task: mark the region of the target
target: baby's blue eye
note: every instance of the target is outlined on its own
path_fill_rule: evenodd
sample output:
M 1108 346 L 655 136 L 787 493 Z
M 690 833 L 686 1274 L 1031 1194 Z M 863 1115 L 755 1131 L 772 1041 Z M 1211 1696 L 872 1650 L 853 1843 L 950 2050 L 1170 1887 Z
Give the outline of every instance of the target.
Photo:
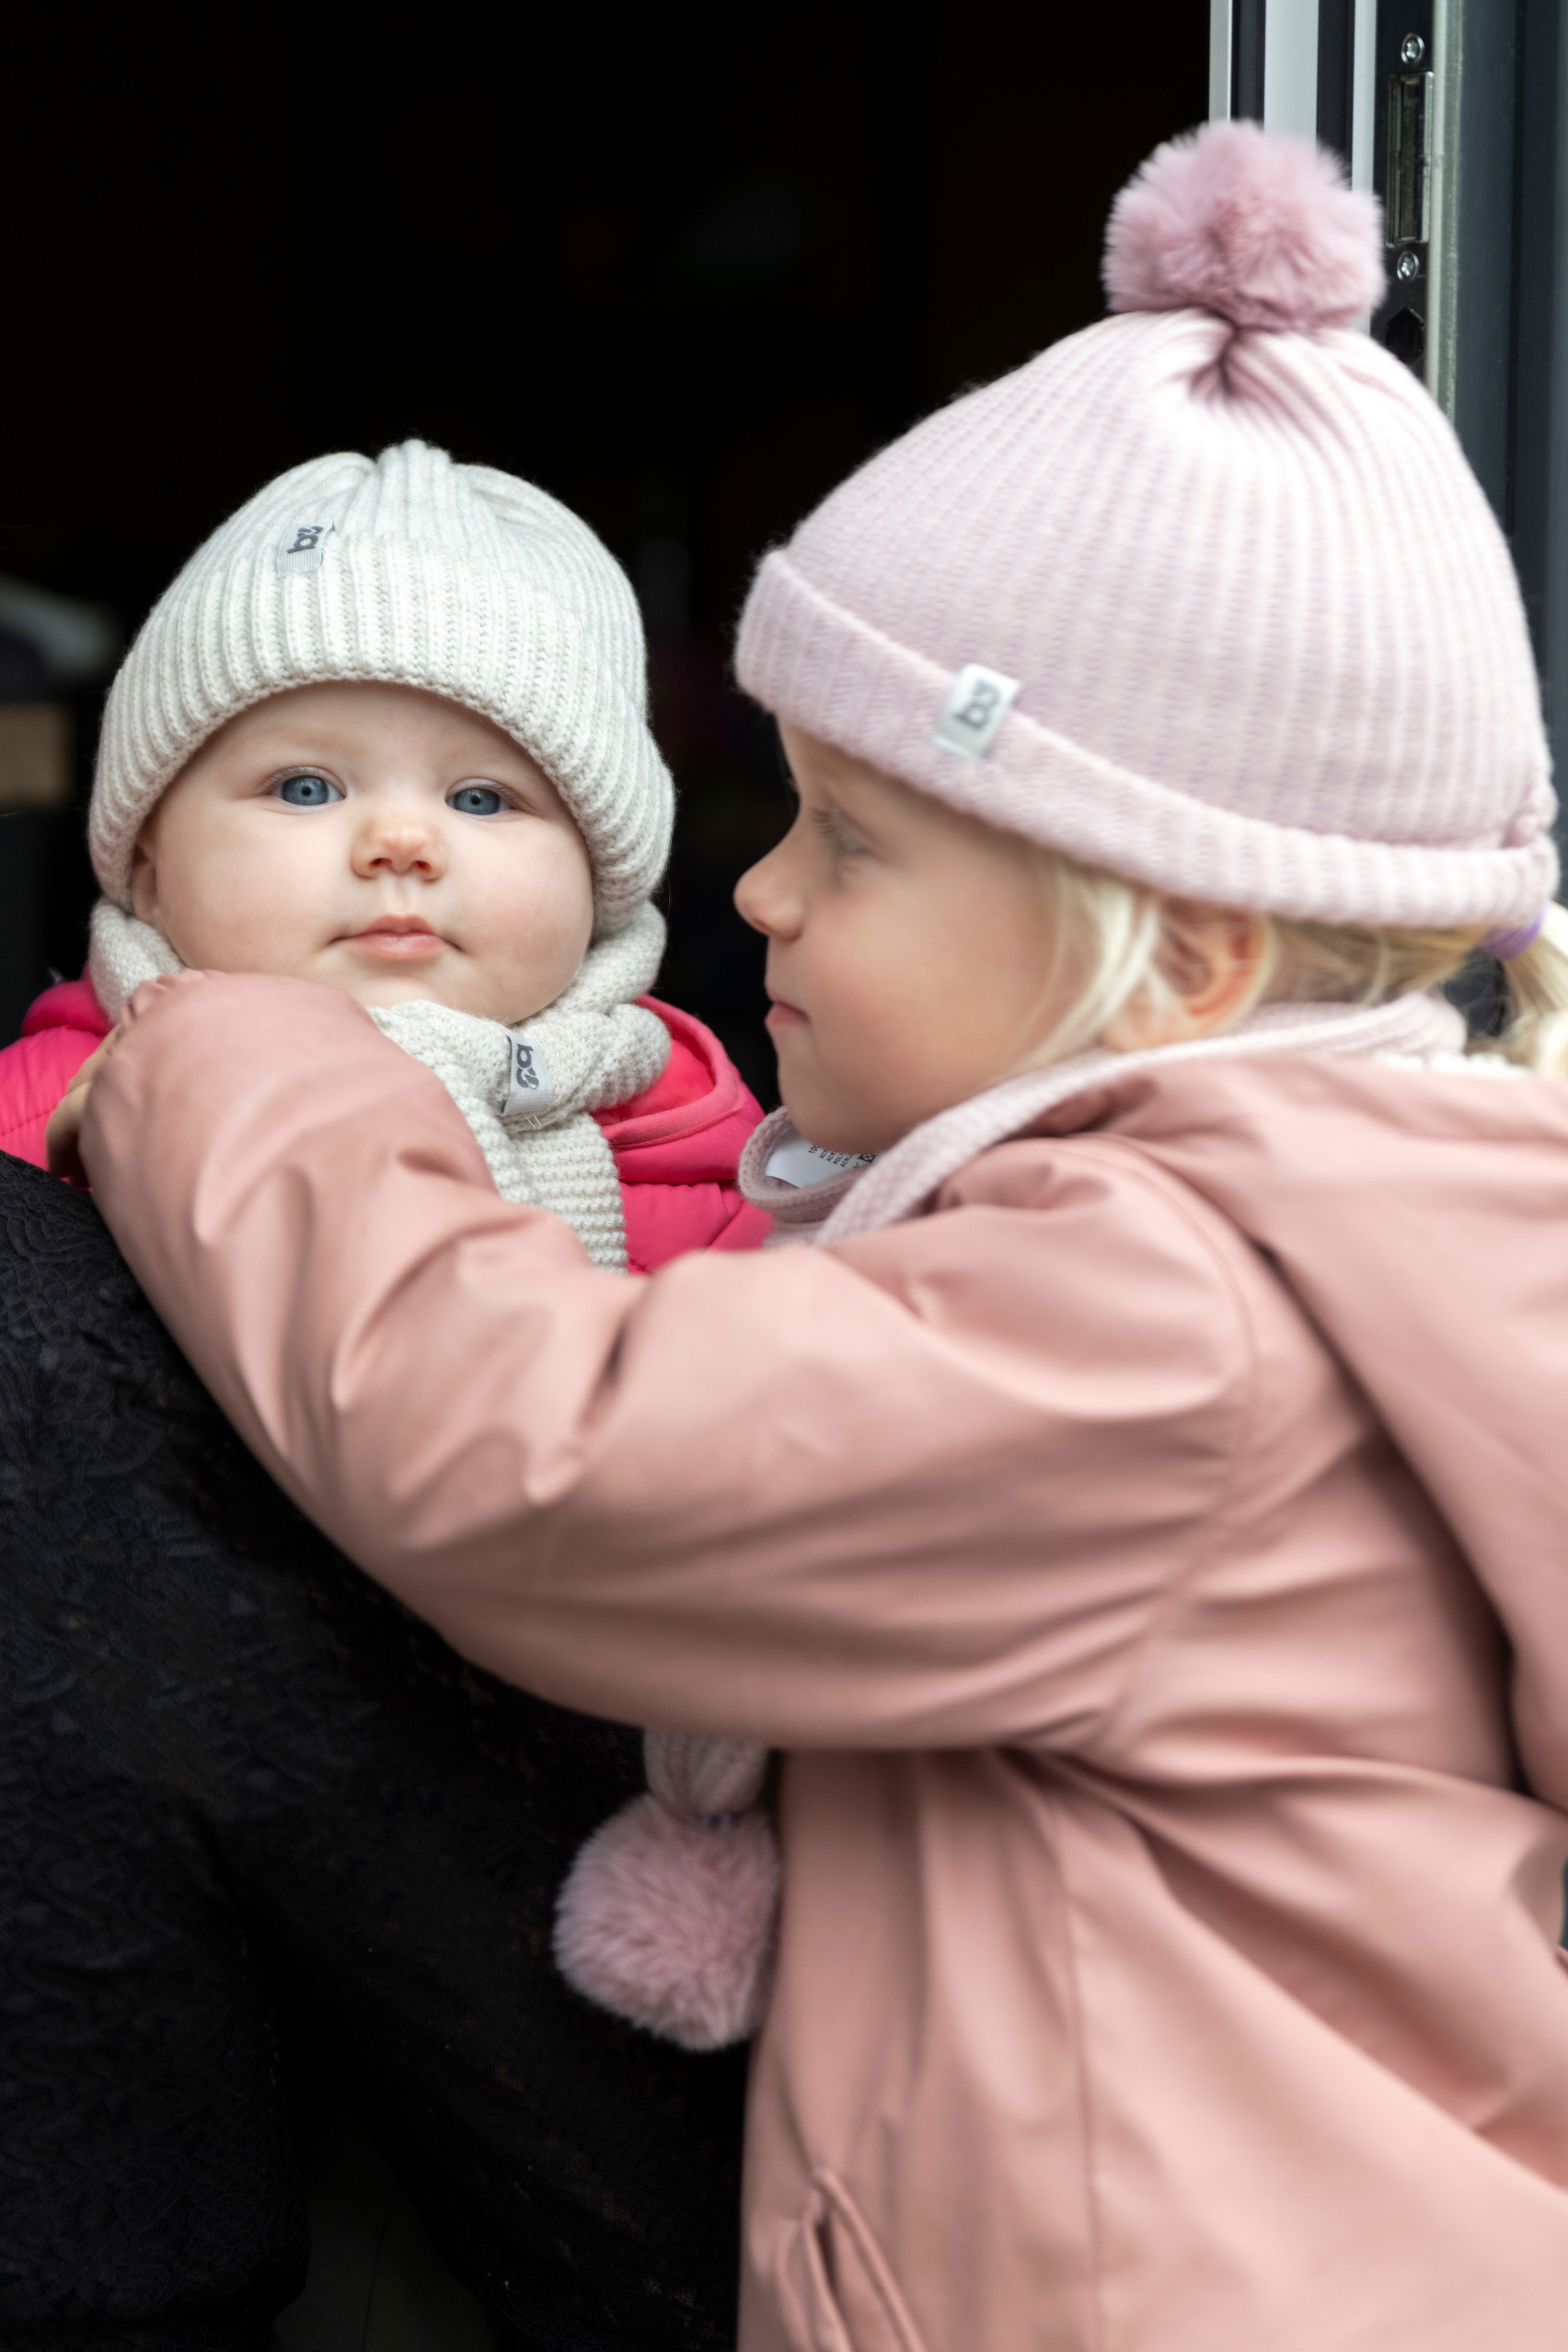
M 486 784 L 468 783 L 455 789 L 448 797 L 448 805 L 459 813 L 481 817 L 495 815 L 508 805 L 497 790 Z
M 319 774 L 308 772 L 292 775 L 284 779 L 277 788 L 278 797 L 287 804 L 298 807 L 319 807 L 343 797 L 340 788 Z

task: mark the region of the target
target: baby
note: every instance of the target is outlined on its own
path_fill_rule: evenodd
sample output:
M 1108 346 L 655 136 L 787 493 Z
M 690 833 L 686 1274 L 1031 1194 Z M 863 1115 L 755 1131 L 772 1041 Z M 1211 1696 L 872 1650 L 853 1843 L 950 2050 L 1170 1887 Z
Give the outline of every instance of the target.
M 734 1188 L 735 1161 L 759 1112 L 713 1035 L 695 1019 L 649 999 L 664 931 L 650 899 L 668 856 L 672 783 L 646 723 L 643 638 L 630 583 L 587 526 L 538 488 L 411 442 L 380 457 L 329 456 L 284 474 L 224 524 L 164 593 L 123 665 L 109 698 L 89 827 L 103 898 L 94 913 L 88 975 L 42 995 L 0 1063 L 0 1149 L 43 1165 L 47 1117 L 141 980 L 184 966 L 303 977 L 350 994 L 447 1087 L 474 1129 L 501 1192 L 566 1216 L 601 1265 L 647 1272 L 685 1248 L 754 1246 L 768 1223 Z
M 536 487 L 412 442 L 380 457 L 329 456 L 292 470 L 260 492 L 199 550 L 152 612 L 110 690 L 92 797 L 89 842 L 104 896 L 94 911 L 88 975 L 47 991 L 0 1061 L 0 1149 L 46 1166 L 48 1118 L 141 982 L 186 968 L 295 976 L 348 993 L 445 1086 L 471 1127 L 503 1196 L 559 1213 L 603 1267 L 649 1273 L 685 1250 L 756 1247 L 770 1221 L 736 1188 L 737 1161 L 761 1113 L 714 1036 L 693 1018 L 649 997 L 665 934 L 651 898 L 668 856 L 672 782 L 648 727 L 641 618 L 627 579 L 585 523 Z M 562 1952 L 578 1989 L 652 2025 L 695 2017 L 684 2037 L 706 2048 L 749 2029 L 763 1992 L 779 1869 L 770 1830 L 753 1806 L 764 1774 L 761 1749 L 650 1734 L 651 1796 L 612 1826 L 614 1853 L 632 1872 L 635 1938 L 647 1934 L 640 1885 L 651 1861 L 674 1912 L 653 2011 Z M 718 1937 L 716 2009 L 692 1906 Z

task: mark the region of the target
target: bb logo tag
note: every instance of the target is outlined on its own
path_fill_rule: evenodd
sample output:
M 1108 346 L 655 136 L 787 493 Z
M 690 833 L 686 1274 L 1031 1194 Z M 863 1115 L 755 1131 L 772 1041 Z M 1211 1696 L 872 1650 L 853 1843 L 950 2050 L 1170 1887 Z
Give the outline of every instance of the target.
M 501 1112 L 503 1119 L 517 1116 L 537 1117 L 550 1110 L 554 1097 L 547 1062 L 540 1047 L 514 1034 L 511 1038 L 508 1089 Z
M 276 568 L 279 577 L 319 569 L 325 560 L 325 539 L 334 527 L 330 520 L 300 522 L 291 526 L 277 545 Z
M 1007 713 L 1020 689 L 1021 682 L 977 664 L 967 664 L 957 673 L 932 739 L 938 746 L 977 761 L 986 756 Z

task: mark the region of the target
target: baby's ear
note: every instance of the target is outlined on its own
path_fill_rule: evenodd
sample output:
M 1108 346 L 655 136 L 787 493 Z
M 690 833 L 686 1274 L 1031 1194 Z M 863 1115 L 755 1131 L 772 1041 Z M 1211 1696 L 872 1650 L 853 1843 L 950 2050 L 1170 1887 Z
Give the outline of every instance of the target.
M 137 839 L 132 854 L 130 890 L 133 912 L 141 921 L 157 924 L 159 909 L 154 826 L 150 820 Z

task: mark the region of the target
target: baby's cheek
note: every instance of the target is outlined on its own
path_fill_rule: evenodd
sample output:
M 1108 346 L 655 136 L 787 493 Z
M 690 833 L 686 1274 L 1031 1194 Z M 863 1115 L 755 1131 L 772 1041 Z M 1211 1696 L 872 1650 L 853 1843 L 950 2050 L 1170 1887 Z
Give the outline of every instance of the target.
M 316 844 L 289 837 L 279 824 L 277 835 L 191 843 L 188 854 L 168 862 L 160 873 L 161 926 L 183 961 L 196 968 L 304 978 L 310 959 L 332 933 L 333 900 L 326 862 Z
M 189 948 L 178 938 L 171 940 L 185 962 L 204 969 L 284 977 L 311 977 L 310 965 L 324 943 L 319 929 L 302 922 L 299 906 L 271 906 L 243 898 L 223 909 L 204 905 L 192 921 L 193 943 Z
M 586 953 L 592 935 L 593 909 L 591 882 L 574 859 L 552 844 L 522 875 L 497 877 L 484 895 L 473 935 L 465 942 L 470 953 L 501 982 L 530 1000 L 525 1010 L 509 1016 L 514 1022 L 544 1008 L 570 982 Z

